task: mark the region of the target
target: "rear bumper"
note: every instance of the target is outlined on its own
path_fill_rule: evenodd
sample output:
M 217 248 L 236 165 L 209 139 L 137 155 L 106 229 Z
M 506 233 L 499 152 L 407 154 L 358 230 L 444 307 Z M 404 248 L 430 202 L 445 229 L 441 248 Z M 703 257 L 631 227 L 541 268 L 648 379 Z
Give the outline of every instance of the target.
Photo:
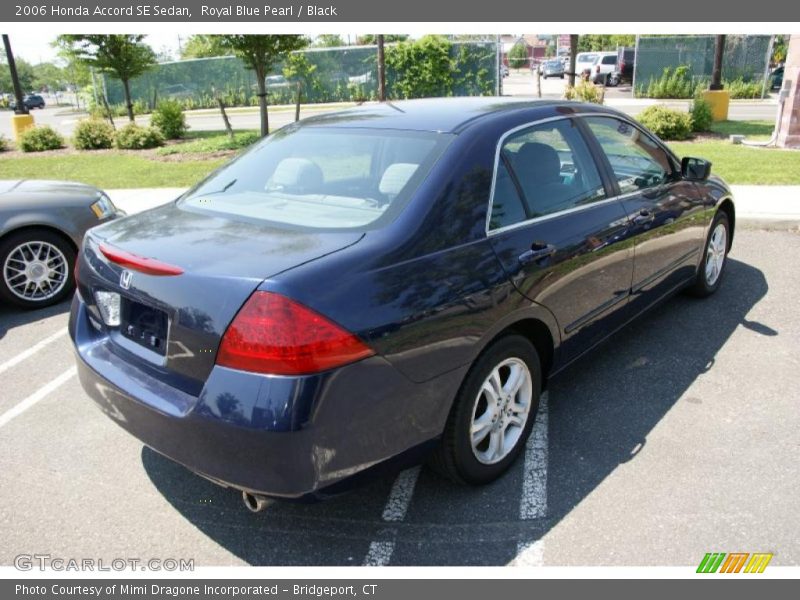
M 255 493 L 295 499 L 317 493 L 441 435 L 451 403 L 465 371 L 460 369 L 422 384 L 411 382 L 381 357 L 373 357 L 331 372 L 305 377 L 268 377 L 215 366 L 198 397 L 193 396 L 157 380 L 117 354 L 108 338 L 98 333 L 90 323 L 81 295 L 75 294 L 68 328 L 76 351 L 79 377 L 84 390 L 112 420 L 156 451 L 198 473 L 222 484 Z

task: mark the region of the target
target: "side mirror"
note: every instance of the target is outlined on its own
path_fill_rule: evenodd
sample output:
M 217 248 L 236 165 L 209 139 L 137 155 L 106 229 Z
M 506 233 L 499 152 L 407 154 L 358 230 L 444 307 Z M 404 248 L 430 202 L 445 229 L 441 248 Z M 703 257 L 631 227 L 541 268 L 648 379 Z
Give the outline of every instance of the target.
M 706 160 L 700 158 L 684 157 L 681 162 L 681 174 L 684 179 L 694 181 L 701 181 L 707 179 L 710 175 L 712 163 Z

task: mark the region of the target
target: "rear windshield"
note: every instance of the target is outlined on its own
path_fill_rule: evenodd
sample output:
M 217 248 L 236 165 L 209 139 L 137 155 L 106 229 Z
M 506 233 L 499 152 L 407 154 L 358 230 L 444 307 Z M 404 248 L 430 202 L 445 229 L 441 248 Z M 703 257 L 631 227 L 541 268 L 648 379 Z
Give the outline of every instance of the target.
M 371 129 L 289 127 L 278 131 L 227 166 L 216 172 L 182 198 L 181 206 L 239 217 L 304 228 L 327 229 L 361 229 L 378 226 L 394 218 L 425 177 L 452 137 L 448 134 Z
M 579 54 L 577 57 L 577 62 L 594 62 L 598 57 L 598 55 L 594 53 L 587 53 L 583 54 Z

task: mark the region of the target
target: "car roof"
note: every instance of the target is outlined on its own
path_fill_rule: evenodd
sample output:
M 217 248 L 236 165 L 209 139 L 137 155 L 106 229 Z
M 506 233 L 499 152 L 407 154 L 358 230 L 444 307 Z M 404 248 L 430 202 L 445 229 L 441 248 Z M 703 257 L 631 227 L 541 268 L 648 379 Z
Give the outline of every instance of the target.
M 317 127 L 387 129 L 459 133 L 475 123 L 506 116 L 516 111 L 525 113 L 525 117 L 529 121 L 564 115 L 576 112 L 614 112 L 595 104 L 586 104 L 564 100 L 523 100 L 505 97 L 456 97 L 397 101 L 365 104 L 348 109 L 309 117 L 298 123 L 299 127 Z

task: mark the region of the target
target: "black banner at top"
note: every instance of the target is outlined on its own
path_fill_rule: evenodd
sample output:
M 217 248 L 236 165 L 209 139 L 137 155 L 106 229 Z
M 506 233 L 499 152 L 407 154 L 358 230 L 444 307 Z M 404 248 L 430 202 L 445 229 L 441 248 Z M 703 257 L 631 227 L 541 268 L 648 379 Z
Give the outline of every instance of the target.
M 5 23 L 38 22 L 197 22 L 212 23 L 237 22 L 450 22 L 586 22 L 609 23 L 640 22 L 800 22 L 800 3 L 783 0 L 760 0 L 756 3 L 743 0 L 672 0 L 668 2 L 636 0 L 573 0 L 567 4 L 559 2 L 521 2 L 517 0 L 459 0 L 455 1 L 405 0 L 401 2 L 382 2 L 378 0 L 320 0 L 311 4 L 289 0 L 168 0 L 155 2 L 131 0 L 6 0 L 0 4 L 0 21 Z

